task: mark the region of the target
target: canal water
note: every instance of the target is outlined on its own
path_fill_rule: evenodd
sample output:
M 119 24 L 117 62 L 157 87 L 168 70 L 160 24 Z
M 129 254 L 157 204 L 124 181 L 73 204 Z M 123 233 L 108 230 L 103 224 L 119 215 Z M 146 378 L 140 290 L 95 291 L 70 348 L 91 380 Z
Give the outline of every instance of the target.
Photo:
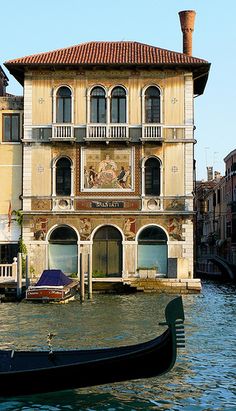
M 180 351 L 174 369 L 161 377 L 94 387 L 90 388 L 24 397 L 19 397 L 8 399 L 0 398 L 0 411 L 33 411 L 39 410 L 62 411 L 72 410 L 85 411 L 157 410 L 190 411 L 221 411 L 236 410 L 236 285 L 204 282 L 202 294 L 196 295 L 183 295 L 185 313 L 186 348 Z M 53 344 L 54 349 L 63 348 L 80 348 L 122 345 L 148 340 L 163 331 L 158 322 L 163 320 L 164 307 L 174 296 L 163 294 L 149 294 L 137 293 L 129 295 L 94 295 L 93 302 L 87 301 L 83 304 L 77 301 L 62 305 L 54 304 L 4 303 L 0 305 L 0 335 L 1 347 L 7 349 L 47 349 L 47 335 L 49 331 L 55 333 Z

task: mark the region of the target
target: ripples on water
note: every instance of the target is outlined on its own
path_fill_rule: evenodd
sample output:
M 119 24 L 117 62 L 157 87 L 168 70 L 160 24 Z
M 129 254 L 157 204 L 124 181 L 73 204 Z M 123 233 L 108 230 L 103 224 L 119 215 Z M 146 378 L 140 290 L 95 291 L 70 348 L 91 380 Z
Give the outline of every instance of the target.
M 180 352 L 174 369 L 161 377 L 102 386 L 84 389 L 17 398 L 9 400 L 4 399 L 0 400 L 0 411 L 33 411 L 42 410 L 53 411 L 72 410 L 91 411 L 146 410 L 199 411 L 225 411 L 236 410 L 236 334 L 235 330 L 236 306 L 236 286 L 204 282 L 202 294 L 183 296 L 185 312 L 186 348 Z M 55 332 L 54 349 L 96 347 L 120 345 L 135 343 L 149 339 L 163 331 L 157 323 L 162 320 L 165 306 L 174 296 L 138 293 L 130 295 L 95 295 L 93 302 L 85 302 L 82 306 L 78 300 L 65 305 L 49 304 L 38 305 L 22 303 L 16 304 L 0 304 L 1 347 L 9 349 L 47 349 L 46 337 L 49 331 Z

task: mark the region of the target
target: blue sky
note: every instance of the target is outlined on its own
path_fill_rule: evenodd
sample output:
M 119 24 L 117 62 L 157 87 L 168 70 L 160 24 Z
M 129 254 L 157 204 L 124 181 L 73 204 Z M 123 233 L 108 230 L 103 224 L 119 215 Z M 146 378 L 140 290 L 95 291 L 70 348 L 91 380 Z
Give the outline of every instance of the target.
M 3 62 L 10 59 L 69 46 L 93 40 L 116 41 L 128 40 L 140 42 L 176 51 L 182 52 L 182 36 L 178 14 L 180 10 L 194 9 L 196 11 L 195 28 L 193 35 L 193 55 L 208 60 L 211 64 L 210 76 L 204 94 L 195 99 L 195 123 L 196 127 L 195 136 L 197 143 L 195 147 L 195 157 L 197 161 L 197 179 L 206 179 L 206 166 L 212 166 L 223 174 L 225 170 L 223 159 L 228 153 L 236 148 L 236 131 L 234 126 L 236 97 L 236 26 L 235 22 L 236 8 L 236 0 L 165 0 L 91 0 L 87 1 L 77 0 L 13 0 L 1 3 L 1 28 L 0 65 L 5 69 L 10 81 L 8 92 L 15 94 L 22 94 L 22 88 L 13 78 L 3 66 Z

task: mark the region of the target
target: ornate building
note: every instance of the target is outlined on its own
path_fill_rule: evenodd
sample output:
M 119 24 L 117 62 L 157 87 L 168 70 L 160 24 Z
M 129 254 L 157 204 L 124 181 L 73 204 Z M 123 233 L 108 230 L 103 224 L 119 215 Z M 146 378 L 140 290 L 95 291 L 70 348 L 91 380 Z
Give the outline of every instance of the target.
M 191 56 L 191 38 L 193 27 L 194 11 L 181 12 L 181 23 L 184 36 L 184 53 L 175 52 L 136 42 L 90 42 L 62 49 L 16 59 L 4 63 L 9 71 L 24 86 L 23 188 L 23 237 L 28 249 L 31 268 L 39 275 L 44 268 L 60 268 L 66 273 L 80 272 L 81 254 L 86 254 L 94 277 L 119 277 L 124 279 L 141 276 L 145 270 L 147 275 L 175 278 L 193 278 L 193 226 L 194 134 L 194 116 L 193 97 L 203 94 L 207 80 L 210 66 L 207 61 Z

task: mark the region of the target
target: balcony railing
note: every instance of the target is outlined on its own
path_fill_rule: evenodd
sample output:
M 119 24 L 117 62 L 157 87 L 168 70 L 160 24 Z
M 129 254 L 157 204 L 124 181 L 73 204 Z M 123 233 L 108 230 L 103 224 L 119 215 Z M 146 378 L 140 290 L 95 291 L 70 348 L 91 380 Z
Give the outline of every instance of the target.
M 73 130 L 73 126 L 70 124 L 53 124 L 52 127 L 52 140 L 69 140 L 74 139 Z
M 126 140 L 128 137 L 128 127 L 127 125 L 115 124 L 89 124 L 87 126 L 86 139 L 103 140 L 109 139 L 114 140 Z
M 107 123 L 109 124 L 93 123 L 85 124 L 81 125 L 69 123 L 55 123 L 49 124 L 27 126 L 24 127 L 24 140 L 49 141 L 71 141 L 83 139 L 89 141 L 125 141 L 129 140 L 137 142 L 141 140 L 143 142 L 163 142 L 161 141 L 176 142 L 188 140 L 193 140 L 193 126 L 178 125 L 148 124 L 131 125 L 126 123 Z
M 142 127 L 142 140 L 162 140 L 162 126 L 154 124 L 144 124 Z

